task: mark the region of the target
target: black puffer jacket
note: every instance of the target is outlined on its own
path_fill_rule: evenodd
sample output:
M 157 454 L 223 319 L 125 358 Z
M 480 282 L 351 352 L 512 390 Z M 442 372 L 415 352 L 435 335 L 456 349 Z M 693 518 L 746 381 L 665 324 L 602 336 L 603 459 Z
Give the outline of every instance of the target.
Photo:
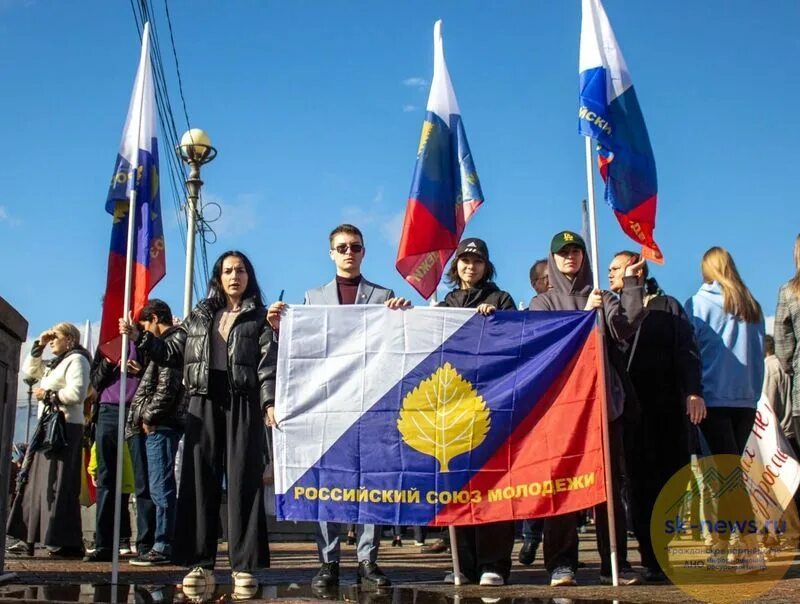
M 469 308 L 475 308 L 484 303 L 493 305 L 499 310 L 516 310 L 516 305 L 511 295 L 506 292 L 501 290 L 492 282 L 486 282 L 478 287 L 466 289 L 455 289 L 449 292 L 444 299 L 438 306 L 448 307 Z
M 242 302 L 242 308 L 231 328 L 227 342 L 228 354 L 228 378 L 230 387 L 234 393 L 257 397 L 263 409 L 274 405 L 277 356 L 277 343 L 273 338 L 273 332 L 265 320 L 266 310 L 264 306 L 256 303 L 252 297 Z M 223 307 L 209 298 L 199 302 L 187 319 L 179 326 L 172 338 L 167 342 L 144 332 L 138 345 L 147 351 L 151 360 L 161 365 L 183 368 L 184 382 L 188 396 L 207 396 L 209 391 L 210 351 L 214 314 Z
M 180 368 L 161 365 L 151 360 L 143 373 L 137 390 L 131 404 L 127 419 L 125 437 L 128 438 L 141 433 L 143 422 L 152 425 L 169 427 L 175 429 L 182 429 L 185 411 L 184 398 L 184 390 L 182 382 L 182 372 Z M 160 338 L 167 342 L 177 334 L 178 327 L 170 327 Z

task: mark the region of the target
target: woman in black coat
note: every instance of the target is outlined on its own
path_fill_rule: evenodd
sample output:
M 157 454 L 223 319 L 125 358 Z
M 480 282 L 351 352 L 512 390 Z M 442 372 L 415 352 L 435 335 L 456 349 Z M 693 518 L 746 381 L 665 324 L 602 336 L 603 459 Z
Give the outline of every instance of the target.
M 447 274 L 447 280 L 458 287 L 448 293 L 439 306 L 466 308 L 475 308 L 480 314 L 489 315 L 498 310 L 516 310 L 516 305 L 511 295 L 497 287 L 492 280 L 495 274 L 495 269 L 489 258 L 488 248 L 483 240 L 469 237 L 460 243 Z M 514 521 L 504 521 L 471 526 L 460 526 L 456 528 L 457 546 L 461 571 L 467 580 L 485 586 L 499 586 L 508 582 L 511 568 L 511 557 L 514 541 Z M 452 582 L 452 574 L 445 578 L 445 582 Z
M 277 344 L 273 342 L 273 332 L 265 320 L 266 311 L 252 264 L 242 252 L 230 251 L 222 254 L 213 267 L 208 297 L 200 301 L 169 342 L 153 337 L 146 331 L 136 341 L 158 364 L 183 367 L 184 381 L 189 399 L 187 413 L 173 552 L 174 561 L 193 568 L 183 580 L 183 588 L 202 589 L 214 583 L 213 569 L 216 559 L 223 476 L 227 485 L 229 555 L 234 585 L 241 590 L 253 589 L 258 583 L 252 572 L 269 565 L 269 555 L 262 489 L 262 477 L 265 465 L 265 417 L 273 417 Z M 138 332 L 129 322 L 122 322 L 121 331 Z

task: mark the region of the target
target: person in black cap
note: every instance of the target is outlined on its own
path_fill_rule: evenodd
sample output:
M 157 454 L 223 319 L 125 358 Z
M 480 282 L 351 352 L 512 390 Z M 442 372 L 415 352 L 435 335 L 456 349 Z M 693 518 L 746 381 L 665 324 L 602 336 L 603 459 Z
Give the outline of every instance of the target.
M 511 295 L 499 289 L 493 281 L 496 271 L 489 258 L 488 248 L 483 240 L 475 238 L 466 238 L 459 244 L 446 276 L 447 281 L 456 286 L 439 305 L 447 307 L 474 308 L 483 315 L 489 315 L 498 310 L 516 310 L 516 305 Z M 500 586 L 508 582 L 511 568 L 511 555 L 514 543 L 514 521 L 507 521 L 471 526 L 460 526 L 456 528 L 457 544 L 461 570 L 467 581 L 478 582 L 483 586 Z M 453 582 L 452 572 L 445 578 L 445 582 Z
M 603 313 L 606 330 L 606 350 L 612 370 L 607 377 L 609 388 L 609 431 L 612 475 L 618 478 L 625 472 L 622 442 L 622 412 L 634 413 L 638 405 L 618 345 L 634 335 L 646 313 L 643 306 L 643 292 L 636 276 L 645 264 L 643 259 L 625 266 L 622 288 L 617 299 L 612 293 L 594 289 L 592 271 L 587 258 L 585 243 L 579 234 L 569 231 L 561 231 L 552 238 L 548 260 L 550 289 L 532 298 L 529 309 L 534 310 L 565 311 L 596 310 Z M 551 586 L 574 585 L 578 561 L 578 539 L 576 529 L 577 516 L 573 512 L 544 519 L 544 563 L 551 576 Z M 616 536 L 619 559 L 619 578 L 621 586 L 640 582 L 641 578 L 632 571 L 627 561 L 626 525 L 619 490 L 620 480 L 614 480 Z M 610 542 L 605 503 L 596 507 L 597 539 L 601 560 L 601 583 L 611 583 Z

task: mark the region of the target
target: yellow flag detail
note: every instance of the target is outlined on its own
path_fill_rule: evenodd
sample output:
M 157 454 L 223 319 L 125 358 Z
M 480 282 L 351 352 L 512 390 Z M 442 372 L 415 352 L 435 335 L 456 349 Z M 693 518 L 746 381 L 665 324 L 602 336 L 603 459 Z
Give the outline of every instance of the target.
M 441 472 L 448 472 L 450 461 L 459 455 L 473 450 L 483 442 L 490 427 L 490 412 L 483 398 L 476 392 L 471 383 L 462 377 L 449 363 L 446 363 L 405 396 L 397 424 L 399 432 L 407 445 L 425 455 L 433 456 L 439 463 Z
M 418 148 L 417 157 L 421 156 L 423 152 L 433 130 L 435 126 L 432 122 L 426 120 L 423 122 L 423 126 L 421 134 Z

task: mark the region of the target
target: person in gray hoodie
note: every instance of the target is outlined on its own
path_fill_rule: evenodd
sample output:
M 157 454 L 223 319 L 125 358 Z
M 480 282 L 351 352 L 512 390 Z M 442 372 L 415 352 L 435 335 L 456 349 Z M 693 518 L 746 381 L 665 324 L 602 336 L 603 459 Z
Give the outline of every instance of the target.
M 643 305 L 642 289 L 635 276 L 644 264 L 644 259 L 625 268 L 624 285 L 617 298 L 610 292 L 593 288 L 593 275 L 587 256 L 586 245 L 580 235 L 570 231 L 561 231 L 552 238 L 548 260 L 550 289 L 531 299 L 530 310 L 561 311 L 601 311 L 605 331 L 606 351 L 611 369 L 607 379 L 609 386 L 609 431 L 612 474 L 615 478 L 613 489 L 620 585 L 640 583 L 640 577 L 631 570 L 627 561 L 626 526 L 619 488 L 625 470 L 622 436 L 623 411 L 629 416 L 635 416 L 636 404 L 635 394 L 625 371 L 624 358 L 618 346 L 634 335 L 646 312 Z M 572 513 L 546 518 L 544 528 L 544 559 L 546 568 L 551 575 L 551 585 L 574 585 L 578 561 L 577 515 Z M 596 510 L 598 548 L 601 558 L 601 582 L 611 582 L 610 545 L 606 504 L 601 504 Z

